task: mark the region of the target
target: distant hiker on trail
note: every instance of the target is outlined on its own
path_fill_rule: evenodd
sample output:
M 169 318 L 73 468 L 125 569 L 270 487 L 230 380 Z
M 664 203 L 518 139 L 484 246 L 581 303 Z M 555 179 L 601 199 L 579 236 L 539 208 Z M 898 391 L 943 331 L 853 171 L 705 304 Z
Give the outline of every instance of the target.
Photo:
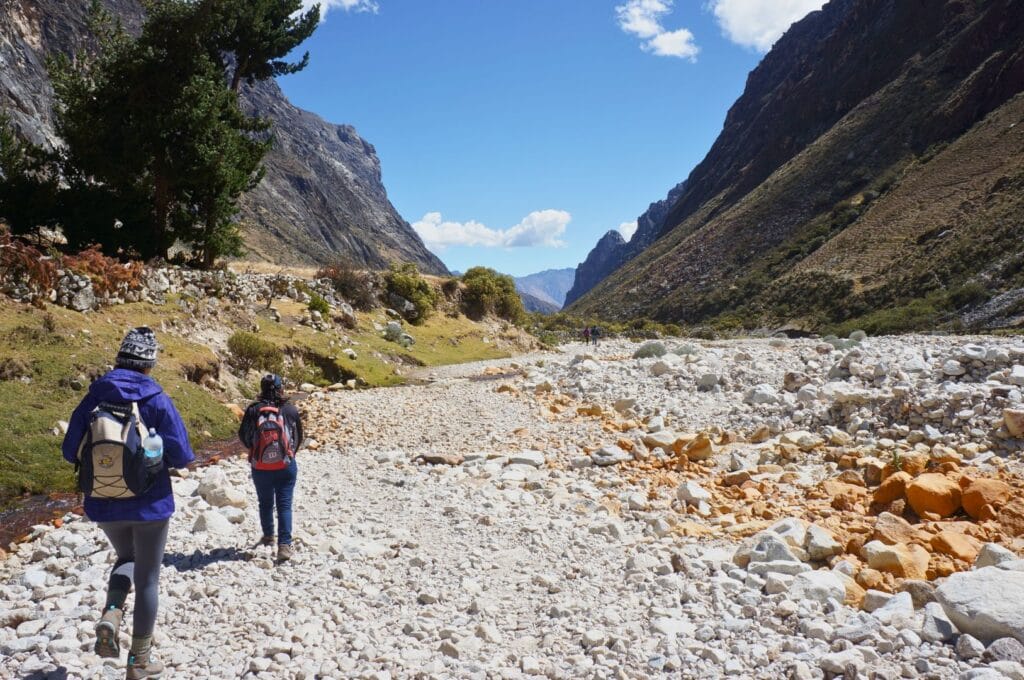
M 277 561 L 284 562 L 292 557 L 292 499 L 297 477 L 297 466 L 295 455 L 303 440 L 302 422 L 297 409 L 284 394 L 282 377 L 268 373 L 261 381 L 261 390 L 258 400 L 246 409 L 239 431 L 239 438 L 249 450 L 253 481 L 257 492 L 262 535 L 259 545 L 272 546 L 277 540 Z M 278 518 L 278 532 L 275 540 L 274 523 L 275 504 Z
M 591 329 L 590 334 L 594 345 L 597 346 L 601 335 L 601 328 L 595 325 Z
M 123 340 L 115 360 L 116 368 L 94 382 L 72 415 L 62 446 L 63 457 L 77 466 L 80 490 L 85 494 L 84 513 L 104 531 L 118 557 L 109 578 L 105 607 L 96 628 L 95 654 L 105 658 L 120 658 L 119 632 L 127 596 L 135 587 L 135 605 L 126 679 L 160 678 L 164 667 L 152 659 L 152 641 L 158 606 L 159 579 L 170 518 L 175 508 L 168 467 L 183 468 L 194 460 L 186 429 L 172 401 L 149 375 L 156 362 L 157 344 L 153 331 L 146 326 L 130 330 Z
M 585 344 L 588 345 L 590 344 L 591 334 L 591 330 L 589 326 L 588 326 L 583 329 L 582 334 Z

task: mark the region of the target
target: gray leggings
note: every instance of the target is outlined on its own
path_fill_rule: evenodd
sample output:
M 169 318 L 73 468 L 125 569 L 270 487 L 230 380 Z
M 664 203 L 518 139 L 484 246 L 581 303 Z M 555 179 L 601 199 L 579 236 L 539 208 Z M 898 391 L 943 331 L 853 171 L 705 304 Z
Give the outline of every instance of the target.
M 129 590 L 134 586 L 136 592 L 132 635 L 137 638 L 152 635 L 154 629 L 158 607 L 159 577 L 169 525 L 169 520 L 157 521 L 119 521 L 99 523 L 100 527 L 107 536 L 117 555 L 117 560 L 111 574 L 108 590 L 107 607 L 123 608 Z

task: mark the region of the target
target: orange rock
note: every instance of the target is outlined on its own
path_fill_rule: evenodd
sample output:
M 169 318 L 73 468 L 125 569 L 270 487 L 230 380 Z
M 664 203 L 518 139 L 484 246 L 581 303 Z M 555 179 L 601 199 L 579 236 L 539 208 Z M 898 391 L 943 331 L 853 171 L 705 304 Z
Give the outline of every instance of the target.
M 866 535 L 859 534 L 849 538 L 845 545 L 845 552 L 855 555 L 859 555 L 862 547 L 869 539 Z
M 931 547 L 937 552 L 972 564 L 982 545 L 980 541 L 964 534 L 951 530 L 945 530 L 934 536 L 931 541 Z
M 912 479 L 911 474 L 901 471 L 886 477 L 882 483 L 873 495 L 873 502 L 882 505 L 886 505 L 894 501 L 904 497 L 906 486 Z
M 871 568 L 899 577 L 917 579 L 925 579 L 930 559 L 929 553 L 921 546 L 916 544 L 906 545 L 885 545 L 878 542 L 873 542 L 865 545 L 861 552 Z
M 1008 502 L 1012 494 L 1012 489 L 1009 484 L 999 480 L 991 479 L 977 479 L 964 489 L 962 495 L 962 504 L 965 511 L 974 519 L 981 519 L 983 506 L 990 505 L 996 510 Z
M 233 414 L 238 421 L 242 420 L 244 416 L 244 410 L 238 405 L 233 403 L 229 403 L 225 405 L 228 410 Z
M 673 446 L 677 454 L 682 453 L 691 461 L 700 461 L 710 459 L 714 454 L 714 447 L 710 439 L 707 435 L 703 433 L 690 440 L 680 437 Z
M 1024 498 L 1018 497 L 1008 502 L 998 513 L 997 520 L 1003 533 L 1012 537 L 1016 537 L 1024 535 Z
M 634 448 L 634 444 L 631 440 L 624 438 L 619 438 L 616 443 L 619 447 L 628 452 L 632 452 Z
M 929 473 L 919 476 L 906 486 L 906 496 L 910 505 L 919 516 L 924 517 L 928 512 L 941 517 L 947 517 L 953 514 L 961 507 L 961 491 L 959 485 L 954 480 L 939 473 Z
M 855 580 L 840 572 L 833 572 L 838 576 L 843 583 L 845 590 L 844 604 L 859 609 L 863 602 L 866 593 L 865 589 L 858 584 Z
M 861 570 L 856 574 L 855 579 L 856 583 L 866 589 L 880 589 L 884 581 L 882 573 L 876 569 L 866 568 Z
M 998 513 L 994 506 L 987 504 L 978 509 L 978 514 L 976 518 L 978 521 L 985 522 L 997 519 Z
M 867 498 L 867 490 L 863 487 L 857 486 L 839 481 L 834 479 L 829 479 L 822 482 L 821 487 L 830 498 L 832 507 L 838 510 L 851 510 L 861 501 Z
M 883 512 L 879 515 L 872 534 L 872 539 L 881 541 L 889 545 L 893 545 L 914 542 L 920 540 L 917 530 L 903 518 L 887 512 Z
M 849 454 L 845 454 L 839 458 L 838 465 L 839 469 L 843 470 L 850 469 L 856 467 L 858 459 L 855 455 Z

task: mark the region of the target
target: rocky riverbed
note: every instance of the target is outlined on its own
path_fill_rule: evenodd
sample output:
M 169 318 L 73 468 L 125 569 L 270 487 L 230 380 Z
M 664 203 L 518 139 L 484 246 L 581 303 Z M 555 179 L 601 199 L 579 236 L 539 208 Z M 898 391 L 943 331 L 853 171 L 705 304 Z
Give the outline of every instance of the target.
M 165 562 L 156 648 L 175 678 L 433 677 L 950 678 L 1024 678 L 1024 592 L 1020 460 L 1024 342 L 1019 339 L 906 337 L 825 342 L 781 339 L 707 343 L 674 341 L 645 346 L 624 341 L 424 372 L 425 385 L 366 391 L 318 392 L 303 402 L 311 438 L 301 455 L 296 504 L 296 558 L 278 567 L 267 549 L 252 547 L 260 535 L 245 461 L 233 459 L 174 480 L 178 503 Z M 0 565 L 0 677 L 121 677 L 121 666 L 92 655 L 92 633 L 112 557 L 98 529 L 71 515 L 57 527 L 40 527 Z

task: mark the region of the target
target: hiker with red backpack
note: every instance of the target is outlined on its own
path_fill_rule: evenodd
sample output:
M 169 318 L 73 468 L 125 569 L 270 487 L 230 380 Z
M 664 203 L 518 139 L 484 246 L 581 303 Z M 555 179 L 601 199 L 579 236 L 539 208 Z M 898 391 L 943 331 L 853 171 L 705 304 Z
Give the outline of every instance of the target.
M 292 558 L 292 501 L 297 475 L 296 453 L 303 441 L 303 428 L 298 410 L 284 394 L 282 377 L 269 373 L 261 379 L 261 391 L 257 401 L 250 405 L 245 412 L 239 431 L 239 439 L 248 448 L 253 480 L 258 498 L 260 520 L 263 534 L 259 544 L 265 546 L 277 545 L 277 561 L 283 562 Z M 277 510 L 278 534 L 274 532 L 274 506 Z
M 116 368 L 95 381 L 71 417 L 61 451 L 66 460 L 76 465 L 79 488 L 84 494 L 84 512 L 107 536 L 117 557 L 109 578 L 106 600 L 96 631 L 95 654 L 112 659 L 120 656 L 119 632 L 128 593 L 135 588 L 132 636 L 126 671 L 127 680 L 162 677 L 163 666 L 152 658 L 152 640 L 157 615 L 160 571 L 171 517 L 175 508 L 168 468 L 184 468 L 195 459 L 184 424 L 170 398 L 149 374 L 156 363 L 157 344 L 154 332 L 146 326 L 128 331 L 116 357 Z

